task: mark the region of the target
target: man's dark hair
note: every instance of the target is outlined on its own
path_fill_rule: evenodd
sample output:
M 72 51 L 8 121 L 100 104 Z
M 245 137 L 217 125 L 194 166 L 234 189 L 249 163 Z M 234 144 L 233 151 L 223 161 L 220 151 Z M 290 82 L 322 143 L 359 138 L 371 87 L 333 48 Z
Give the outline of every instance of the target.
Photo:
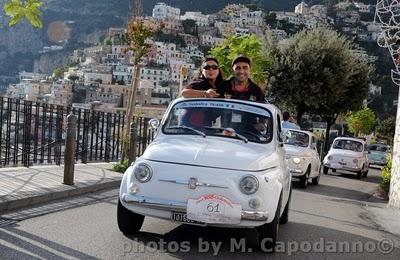
M 236 63 L 241 62 L 247 63 L 250 67 L 251 66 L 251 62 L 249 58 L 243 55 L 240 55 L 236 57 L 232 62 L 231 66 L 233 67 Z
M 288 121 L 290 117 L 290 116 L 289 112 L 284 112 L 283 115 L 283 119 L 284 121 Z

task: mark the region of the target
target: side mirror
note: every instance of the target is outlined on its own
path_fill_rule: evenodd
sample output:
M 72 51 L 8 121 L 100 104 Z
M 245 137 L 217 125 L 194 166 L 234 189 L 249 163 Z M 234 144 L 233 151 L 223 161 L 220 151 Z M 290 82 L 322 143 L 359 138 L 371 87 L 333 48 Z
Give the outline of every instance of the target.
M 158 119 L 154 118 L 153 118 L 149 120 L 148 125 L 155 130 L 159 127 L 160 123 L 160 121 Z

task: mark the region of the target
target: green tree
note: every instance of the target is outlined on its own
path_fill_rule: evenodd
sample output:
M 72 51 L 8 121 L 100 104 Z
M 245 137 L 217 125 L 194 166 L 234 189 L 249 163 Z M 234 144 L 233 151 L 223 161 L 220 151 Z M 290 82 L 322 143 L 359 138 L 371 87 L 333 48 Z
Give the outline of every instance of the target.
M 276 13 L 272 12 L 267 12 L 269 13 L 265 14 L 264 19 L 265 23 L 271 27 L 274 28 L 278 25 L 277 24 Z
M 189 19 L 187 19 L 182 21 L 182 25 L 185 33 L 188 34 L 190 34 L 196 36 L 198 35 L 198 27 L 195 20 Z
M 391 116 L 393 117 L 389 117 L 384 120 L 377 126 L 376 131 L 378 137 L 384 139 L 388 141 L 388 143 L 393 144 L 393 139 L 395 134 L 396 118 L 397 117 Z
M 264 84 L 268 78 L 268 72 L 267 72 L 271 65 L 271 61 L 263 47 L 262 43 L 257 39 L 255 35 L 248 36 L 243 36 L 239 37 L 233 36 L 228 36 L 223 42 L 220 46 L 215 47 L 211 49 L 210 54 L 218 59 L 221 69 L 225 76 L 232 76 L 231 63 L 234 58 L 239 55 L 244 55 L 250 58 L 252 62 L 251 67 L 252 78 L 259 84 Z
M 364 108 L 364 109 L 351 113 L 347 120 L 348 122 L 349 132 L 354 133 L 357 137 L 361 134 L 369 134 L 373 129 L 375 122 L 375 115 L 373 111 L 369 108 Z
M 24 19 L 28 20 L 35 28 L 42 28 L 41 14 L 42 15 L 40 8 L 43 4 L 41 0 L 11 0 L 3 5 L 3 9 L 6 15 L 10 17 L 9 26 L 13 26 Z
M 75 75 L 72 75 L 68 76 L 68 79 L 74 82 L 78 80 L 79 80 L 79 76 Z
M 103 42 L 103 45 L 107 46 L 111 46 L 112 44 L 111 38 L 110 37 L 106 37 Z
M 302 115 L 307 112 L 311 114 L 319 114 L 327 123 L 326 134 L 335 122 L 339 114 L 360 109 L 363 101 L 367 96 L 369 79 L 371 69 L 367 64 L 357 60 L 352 49 L 352 44 L 343 36 L 329 29 L 317 28 L 312 30 L 299 32 L 291 38 L 288 46 L 273 51 L 273 66 L 271 70 L 270 91 L 269 95 L 275 99 L 277 103 L 293 107 L 297 112 L 297 121 L 301 122 Z M 327 146 L 329 135 L 327 135 L 325 141 Z
M 60 79 L 64 77 L 64 73 L 65 69 L 63 68 L 56 68 L 53 72 L 53 77 L 57 79 Z

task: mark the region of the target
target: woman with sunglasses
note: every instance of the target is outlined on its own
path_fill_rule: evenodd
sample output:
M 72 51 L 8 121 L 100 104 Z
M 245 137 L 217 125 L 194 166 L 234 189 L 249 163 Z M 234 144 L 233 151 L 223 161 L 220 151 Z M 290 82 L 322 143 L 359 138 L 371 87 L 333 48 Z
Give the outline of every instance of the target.
M 182 90 L 181 95 L 186 98 L 199 98 L 203 97 L 208 98 L 223 97 L 223 92 L 220 87 L 223 80 L 222 74 L 219 68 L 218 59 L 211 57 L 206 58 L 201 67 L 197 79 L 188 85 Z

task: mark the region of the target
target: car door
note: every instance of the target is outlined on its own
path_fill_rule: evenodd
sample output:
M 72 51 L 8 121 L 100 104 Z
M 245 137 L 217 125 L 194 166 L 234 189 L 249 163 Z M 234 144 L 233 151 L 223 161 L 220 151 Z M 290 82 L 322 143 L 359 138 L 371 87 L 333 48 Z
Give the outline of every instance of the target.
M 364 143 L 363 147 L 363 151 L 364 155 L 363 157 L 365 161 L 365 169 L 368 169 L 369 165 L 368 150 L 368 148 L 366 144 Z
M 282 138 L 283 134 L 281 126 L 281 117 L 279 113 L 277 113 L 276 122 L 277 128 L 276 126 L 277 140 L 277 144 L 278 142 L 277 149 L 277 153 L 279 154 L 279 158 L 281 158 L 281 162 L 283 173 L 281 182 L 283 187 L 283 202 L 286 202 L 288 198 L 291 182 L 291 175 L 289 172 L 285 157 L 285 151 L 283 145 L 283 140 Z
M 312 144 L 313 164 L 314 171 L 318 176 L 320 168 L 320 164 L 321 164 L 319 155 L 316 141 L 314 136 L 312 136 Z

